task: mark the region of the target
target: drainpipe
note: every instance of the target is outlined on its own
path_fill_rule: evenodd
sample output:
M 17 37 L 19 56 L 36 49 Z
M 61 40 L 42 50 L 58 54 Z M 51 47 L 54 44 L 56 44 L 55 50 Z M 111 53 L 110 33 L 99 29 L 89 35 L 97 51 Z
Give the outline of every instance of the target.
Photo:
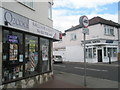
M 120 30 L 118 26 L 117 30 L 118 28 L 118 61 L 120 61 Z

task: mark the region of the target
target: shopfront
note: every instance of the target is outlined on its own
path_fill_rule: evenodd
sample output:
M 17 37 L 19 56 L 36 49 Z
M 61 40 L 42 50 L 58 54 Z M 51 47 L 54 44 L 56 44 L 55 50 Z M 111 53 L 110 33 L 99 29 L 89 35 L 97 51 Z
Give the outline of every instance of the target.
M 1 61 L 0 68 L 1 75 L 0 73 L 1 83 L 3 88 L 8 88 L 12 87 L 12 88 L 19 86 L 19 83 L 21 83 L 21 86 L 19 87 L 31 87 L 31 83 L 35 84 L 39 82 L 39 83 L 43 83 L 44 82 L 50 78 L 52 74 L 52 66 L 51 62 L 52 52 L 52 42 L 58 40 L 59 40 L 59 38 L 60 32 L 54 29 L 37 22 L 24 17 L 10 11 L 2 9 L 4 11 L 3 16 L 4 16 L 0 30 L 1 34 L 0 47 L 2 53 L 0 53 L 1 55 L 0 57 Z M 14 86 L 13 84 L 14 82 Z M 27 84 L 28 82 L 28 86 Z
M 99 39 L 97 40 L 90 40 L 86 41 L 86 53 L 87 61 L 90 62 L 94 63 L 101 62 L 110 62 L 117 61 L 118 46 L 117 45 L 118 41 L 116 40 L 111 40 Z

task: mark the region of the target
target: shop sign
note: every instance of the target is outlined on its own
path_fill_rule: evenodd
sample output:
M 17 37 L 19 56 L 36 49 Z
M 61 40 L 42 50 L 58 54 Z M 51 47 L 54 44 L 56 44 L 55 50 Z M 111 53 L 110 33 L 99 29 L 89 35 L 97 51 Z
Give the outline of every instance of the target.
M 14 27 L 26 30 L 30 29 L 29 28 L 29 19 L 22 16 L 18 14 L 12 12 L 4 9 L 4 20 L 3 24 L 11 27 Z
M 17 36 L 9 35 L 8 36 L 8 42 L 14 43 L 18 43 L 18 39 Z
M 46 37 L 53 38 L 59 40 L 59 34 L 60 32 L 52 28 L 45 25 L 39 23 L 32 20 L 29 20 L 29 31 L 33 33 L 41 35 Z
M 86 41 L 86 44 L 98 43 L 102 42 L 99 40 L 94 40 L 92 41 Z
M 106 43 L 113 43 L 113 40 L 106 40 Z

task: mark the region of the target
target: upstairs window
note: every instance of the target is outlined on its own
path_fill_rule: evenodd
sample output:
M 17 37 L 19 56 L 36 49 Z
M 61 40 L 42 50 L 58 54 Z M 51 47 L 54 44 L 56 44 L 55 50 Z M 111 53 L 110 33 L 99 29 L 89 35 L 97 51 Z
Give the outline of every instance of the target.
M 77 38 L 76 34 L 72 33 L 74 34 L 71 34 L 71 39 L 69 40 L 76 40 Z
M 51 19 L 52 19 L 52 2 L 49 2 L 48 5 L 48 18 Z
M 33 0 L 19 0 L 17 1 L 31 8 L 33 8 Z
M 104 34 L 107 35 L 114 35 L 114 27 L 105 25 L 104 28 Z

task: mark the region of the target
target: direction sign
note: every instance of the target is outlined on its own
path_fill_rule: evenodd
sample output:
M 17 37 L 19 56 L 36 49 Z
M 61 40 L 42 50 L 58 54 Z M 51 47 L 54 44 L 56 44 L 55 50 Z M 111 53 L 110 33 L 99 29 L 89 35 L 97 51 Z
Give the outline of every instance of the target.
M 89 29 L 87 28 L 83 28 L 82 33 L 88 35 L 89 35 Z

